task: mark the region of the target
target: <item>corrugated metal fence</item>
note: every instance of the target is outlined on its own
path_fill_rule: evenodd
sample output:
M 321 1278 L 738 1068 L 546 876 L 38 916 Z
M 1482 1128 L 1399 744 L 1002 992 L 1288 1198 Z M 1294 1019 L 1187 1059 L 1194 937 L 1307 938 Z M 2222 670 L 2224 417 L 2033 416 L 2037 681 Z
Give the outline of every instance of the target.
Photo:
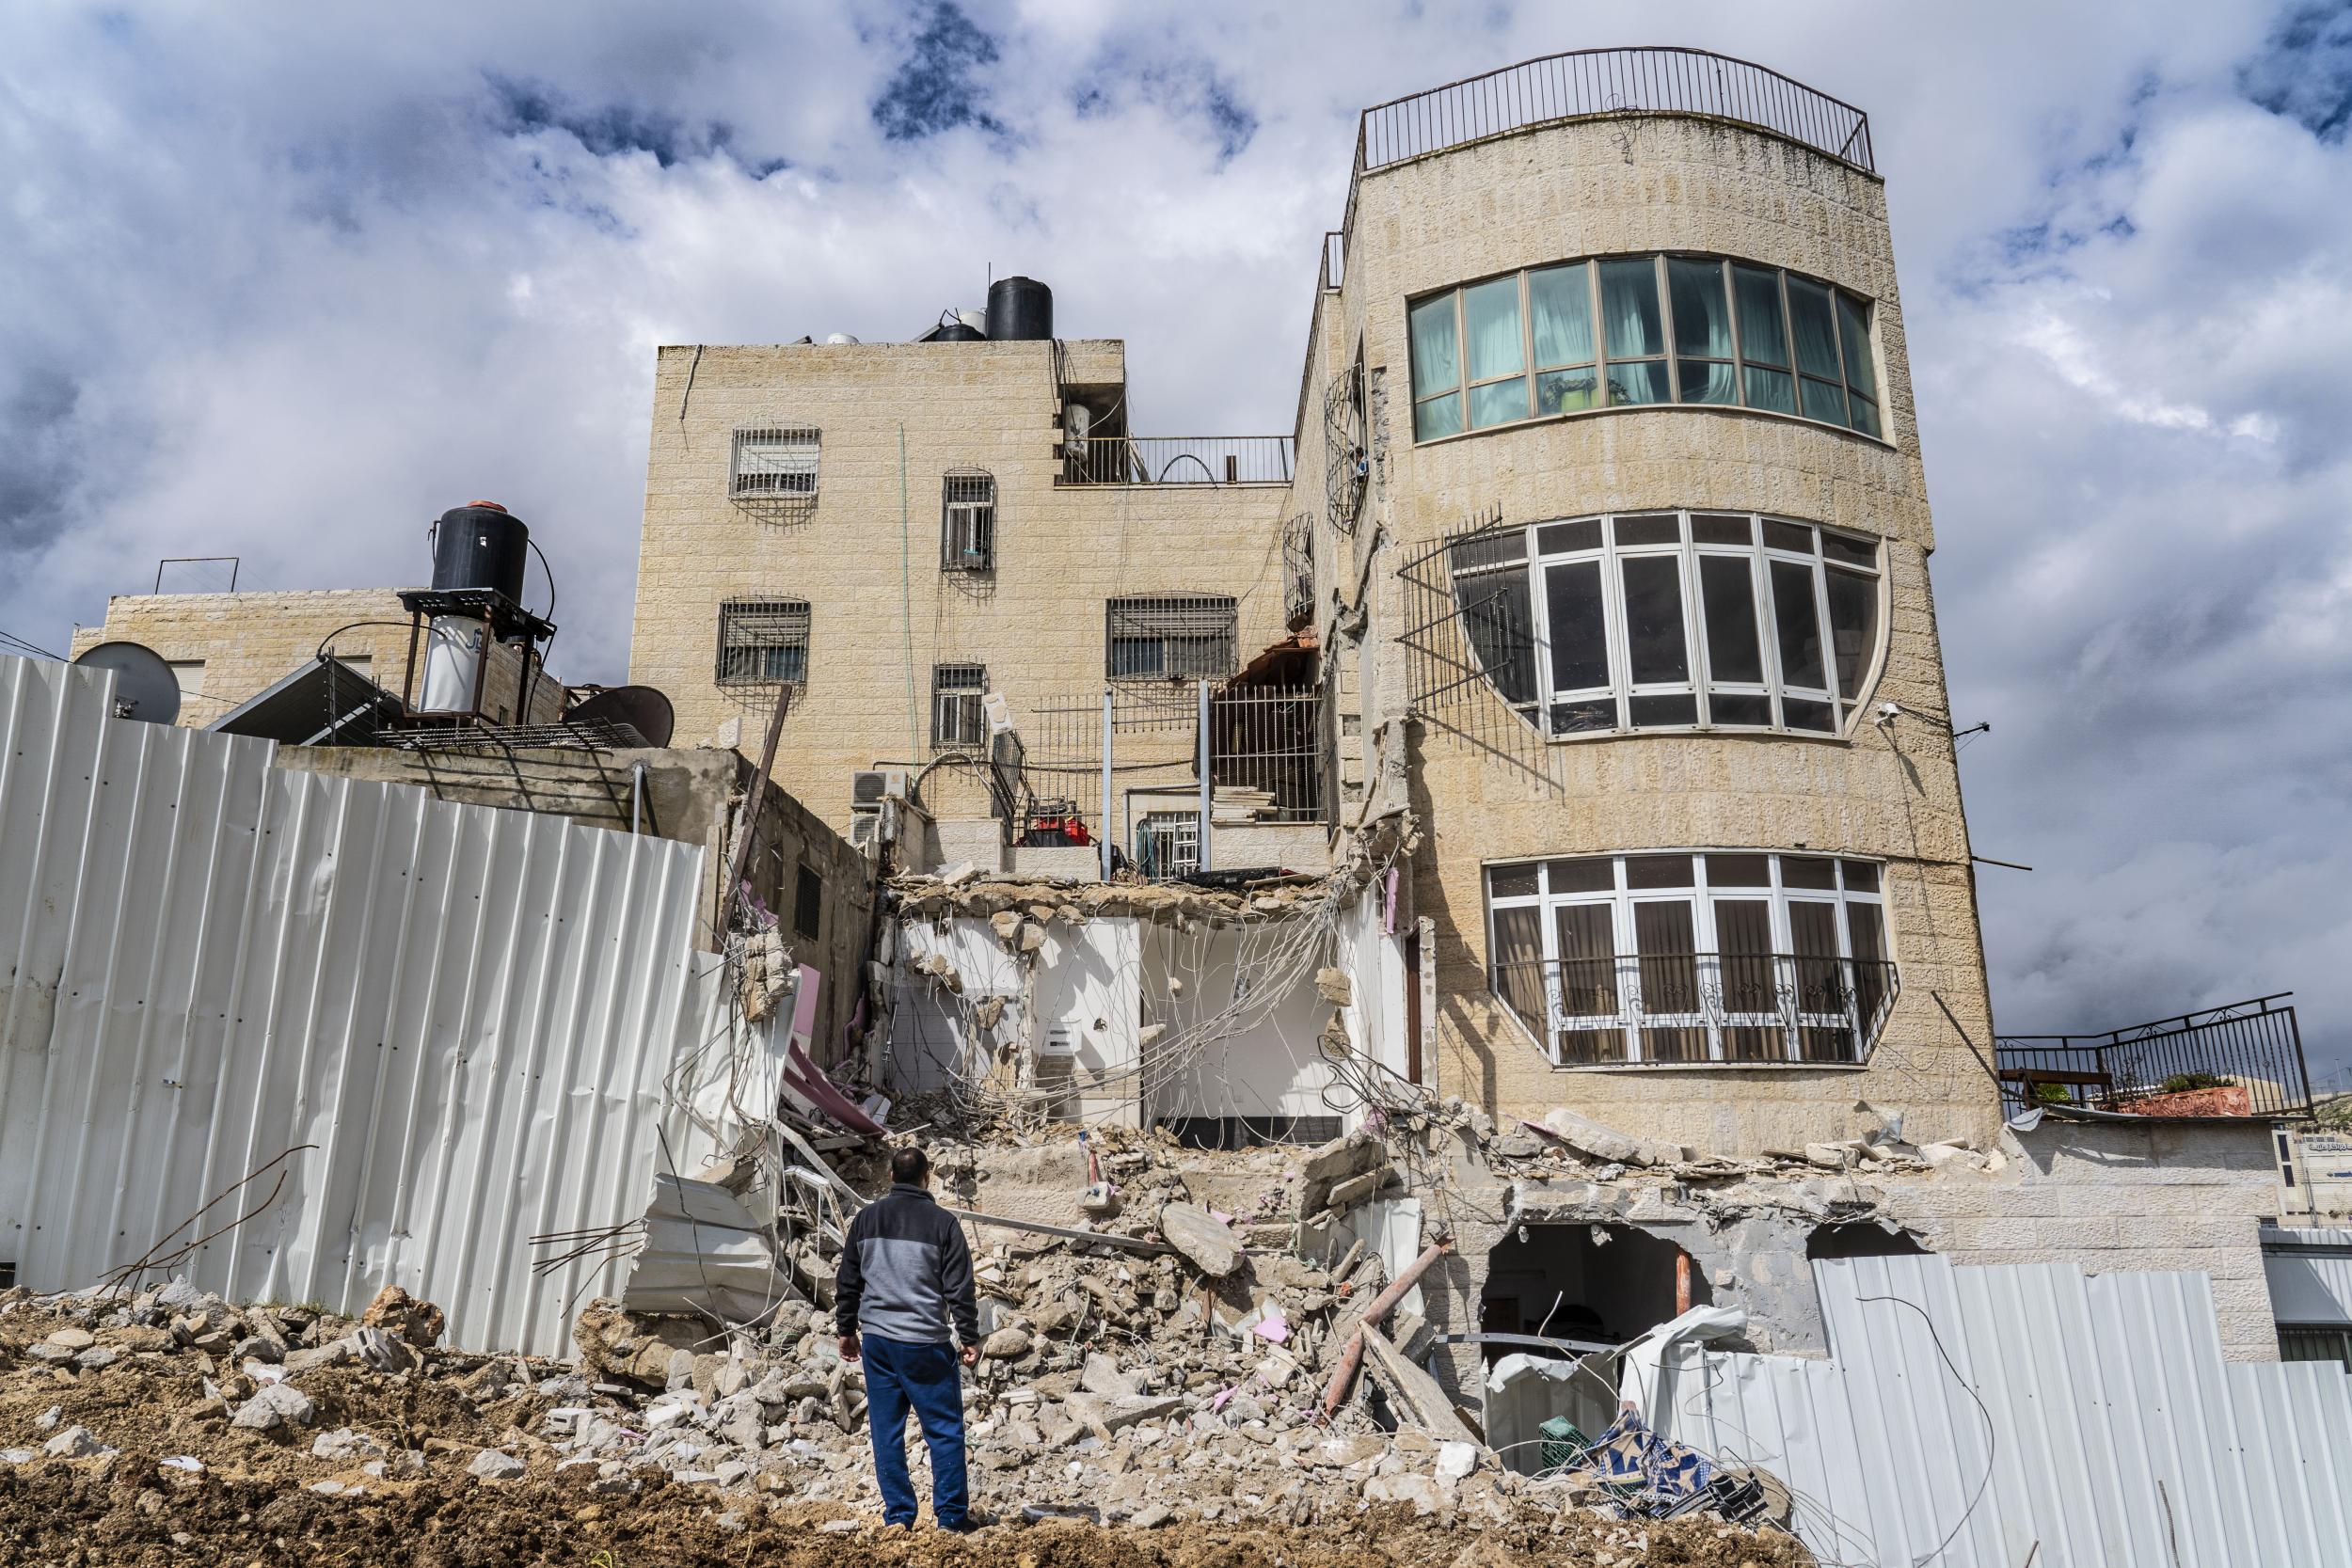
M 2207 1276 L 2196 1272 L 2086 1276 L 2072 1264 L 1956 1267 L 1947 1259 L 1919 1256 L 1816 1263 L 1832 1355 L 1827 1361 L 1679 1349 L 1671 1355 L 1657 1429 L 1727 1463 L 1752 1464 L 1783 1479 L 1796 1495 L 1796 1529 L 1824 1564 L 1939 1565 L 1950 1568 L 2316 1568 L 2352 1563 L 2352 1380 L 2331 1363 L 2224 1363 Z
M 438 1301 L 459 1345 L 561 1353 L 572 1297 L 613 1291 L 619 1265 L 602 1258 L 533 1278 L 530 1236 L 637 1218 L 644 1210 L 665 1123 L 675 1148 L 687 1130 L 661 1092 L 665 1073 L 713 1022 L 714 960 L 691 949 L 701 852 L 692 847 L 486 807 L 442 803 L 422 789 L 275 769 L 270 743 L 114 719 L 110 675 L 10 657 L 0 665 L 0 1259 L 38 1288 L 85 1287 L 169 1239 L 174 1246 L 223 1230 L 169 1269 L 225 1294 L 359 1310 L 388 1282 Z M 179 1230 L 200 1207 L 283 1152 L 308 1145 Z

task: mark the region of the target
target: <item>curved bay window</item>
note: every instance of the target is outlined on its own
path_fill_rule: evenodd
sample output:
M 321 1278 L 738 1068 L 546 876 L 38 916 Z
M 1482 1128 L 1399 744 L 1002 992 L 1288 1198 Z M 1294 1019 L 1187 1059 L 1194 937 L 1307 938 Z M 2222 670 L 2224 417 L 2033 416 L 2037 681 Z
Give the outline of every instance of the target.
M 1448 565 L 1466 639 L 1492 686 L 1539 731 L 1552 737 L 1652 729 L 1756 729 L 1837 735 L 1856 711 L 1878 664 L 1883 626 L 1878 544 L 1809 525 L 1738 513 L 1668 512 L 1584 518 L 1484 531 L 1451 546 Z
M 1798 417 L 1882 436 L 1867 300 L 1785 270 L 1717 257 L 1646 255 L 1581 261 L 1531 270 L 1444 291 L 1407 305 L 1415 441 L 1426 441 L 1529 420 L 1621 406 L 1671 404 L 1739 406 Z
M 1487 872 L 1489 987 L 1562 1066 L 1674 1064 L 1849 1064 L 1862 1062 L 1892 1006 L 1898 976 L 1888 957 L 1880 863 L 1870 861 L 1747 851 L 1707 851 L 1565 859 L 1491 865 Z

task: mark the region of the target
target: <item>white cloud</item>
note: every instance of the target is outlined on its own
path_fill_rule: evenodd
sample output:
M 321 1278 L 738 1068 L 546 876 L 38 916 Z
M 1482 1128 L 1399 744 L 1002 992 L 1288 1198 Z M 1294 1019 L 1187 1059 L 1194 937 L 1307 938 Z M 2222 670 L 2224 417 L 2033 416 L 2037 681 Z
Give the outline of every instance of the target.
M 532 519 L 563 571 L 564 671 L 612 679 L 623 669 L 654 345 L 847 332 L 894 339 L 977 296 L 988 266 L 1047 277 L 1067 330 L 1127 337 L 1139 420 L 1155 428 L 1286 429 L 1319 235 L 1337 219 L 1359 107 L 1554 49 L 1650 40 L 1654 8 L 1143 5 L 972 0 L 999 56 L 969 76 L 1002 131 L 885 146 L 868 116 L 918 16 L 745 0 L 686 11 L 424 1 L 392 27 L 326 6 L 240 26 L 216 7 L 163 2 L 111 15 L 17 6 L 0 24 L 0 628 L 56 646 L 168 554 L 240 553 L 256 585 L 373 584 L 421 576 L 423 520 L 456 500 L 496 495 Z M 1938 599 L 1959 719 L 1995 721 L 1963 758 L 1979 847 L 2041 869 L 1984 877 L 1988 934 L 2005 1027 L 2105 1026 L 2262 990 L 2302 986 L 2313 1048 L 2342 1053 L 2352 1032 L 2346 810 L 2352 765 L 2340 695 L 2352 674 L 2352 152 L 2243 96 L 2246 80 L 2292 82 L 2296 103 L 2326 104 L 2340 61 L 2265 56 L 2278 9 L 2189 4 L 1757 7 L 1718 0 L 1677 12 L 1678 37 L 1766 63 L 1869 109 L 1894 215 L 1939 536 Z

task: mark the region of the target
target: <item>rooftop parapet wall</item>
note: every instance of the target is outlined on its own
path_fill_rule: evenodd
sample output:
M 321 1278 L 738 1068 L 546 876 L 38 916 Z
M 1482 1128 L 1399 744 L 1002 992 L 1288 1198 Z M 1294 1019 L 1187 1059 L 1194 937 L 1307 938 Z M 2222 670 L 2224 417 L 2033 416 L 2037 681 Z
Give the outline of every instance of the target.
M 197 689 L 184 696 L 177 722 L 201 728 L 282 678 L 311 662 L 323 643 L 332 638 L 332 651 L 347 661 L 365 658 L 373 680 L 398 694 L 408 660 L 409 615 L 390 588 L 117 596 L 111 597 L 103 626 L 75 628 L 69 652 L 76 657 L 103 641 L 140 642 L 175 664 L 201 663 L 203 669 L 187 673 Z

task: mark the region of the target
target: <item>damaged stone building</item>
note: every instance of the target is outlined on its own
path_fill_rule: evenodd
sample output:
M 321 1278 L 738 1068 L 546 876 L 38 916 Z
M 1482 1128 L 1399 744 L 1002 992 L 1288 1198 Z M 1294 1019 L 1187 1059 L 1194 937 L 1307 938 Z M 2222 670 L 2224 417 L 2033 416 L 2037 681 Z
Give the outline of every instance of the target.
M 630 679 L 613 693 L 555 683 L 518 576 L 376 594 L 125 597 L 86 643 L 145 642 L 203 703 L 169 757 L 92 673 L 60 686 L 10 671 L 0 718 L 63 761 L 0 771 L 0 820 L 68 823 L 82 758 L 145 828 L 75 839 L 87 875 L 11 839 L 27 878 L 89 916 L 26 902 L 0 1074 L 1 1244 L 41 1290 L 186 1268 L 207 1291 L 294 1284 L 352 1320 L 383 1286 L 440 1296 L 468 1349 L 580 1353 L 543 1446 L 615 1489 L 648 1464 L 724 1488 L 774 1477 L 848 1499 L 860 1386 L 824 1342 L 834 1257 L 893 1139 L 926 1143 L 976 1242 L 988 1341 L 971 1397 L 979 1468 L 1135 1519 L 1217 1508 L 1176 1476 L 1211 1469 L 1303 1524 L 1368 1497 L 1502 1520 L 1534 1496 L 1620 1506 L 1592 1477 L 1621 1407 L 1722 1465 L 1781 1474 L 1823 1560 L 1915 1560 L 1954 1514 L 1975 1562 L 2020 1561 L 2073 1496 L 2013 1468 L 2029 1391 L 2062 1385 L 2088 1431 L 2155 1364 L 2217 1401 L 2209 1440 L 2243 1493 L 2262 1432 L 2352 1431 L 2335 1335 L 2275 1330 L 2280 1129 L 2312 1106 L 2293 1010 L 2275 995 L 2087 1037 L 1995 1035 L 1929 565 L 1934 543 L 1883 182 L 1862 112 L 1751 64 L 1680 50 L 1609 50 L 1534 61 L 1366 110 L 1340 218 L 1315 258 L 1290 435 L 1167 438 L 1135 431 L 1122 341 L 1058 337 L 1046 287 L 1014 277 L 906 341 L 665 346 L 656 357 Z M 1984 1483 L 1914 1509 L 1886 1454 L 1955 1404 L 1865 1402 L 1944 1368 L 1979 1406 Z M 161 1223 L 284 1145 L 300 1191 L 254 1236 L 167 1247 Z M 151 1040 L 179 1039 L 220 1105 L 256 1098 L 242 1151 L 202 1140 Z M 147 874 L 167 906 L 238 934 L 227 955 L 170 931 L 93 947 Z M 466 944 L 427 938 L 418 888 L 466 888 L 499 909 Z M 423 712 L 424 669 L 461 631 L 477 656 L 469 708 Z M 283 970 L 302 976 L 290 1023 L 221 1021 Z M 622 1174 L 596 1192 L 548 1152 L 576 1125 Z M 111 1167 L 136 1200 L 96 1231 L 79 1188 Z M 120 1119 L 60 1143 L 39 1132 L 79 1094 Z M 169 848 L 189 802 L 212 812 L 219 851 Z M 471 1086 L 489 1083 L 530 1137 L 502 1145 Z M 1803 1406 L 1835 1414 L 1751 1442 L 1736 1426 Z M 2180 1451 L 2109 1491 L 2182 1485 Z M 2352 1478 L 2352 1440 L 2313 1471 Z M 464 844 L 528 845 L 474 866 Z
M 658 356 L 632 677 L 672 691 L 687 731 L 755 751 L 774 721 L 781 779 L 837 828 L 873 845 L 892 877 L 865 1068 L 887 1087 L 1043 1122 L 1164 1126 L 1189 1143 L 1311 1142 L 1459 1101 L 1509 1150 L 1540 1150 L 1549 1114 L 1615 1167 L 1709 1175 L 1549 1190 L 1506 1185 L 1446 1266 L 1452 1326 L 1519 1329 L 1584 1319 L 1623 1337 L 1712 1298 L 1749 1305 L 1766 1342 L 1818 1346 L 1807 1259 L 1877 1250 L 2211 1271 L 2232 1354 L 2274 1356 L 2256 1225 L 2277 1206 L 2267 1120 L 2302 1103 L 2299 1052 L 2261 1007 L 2255 1116 L 2170 1116 L 2151 1098 L 2200 1060 L 2209 1019 L 2120 1064 L 2090 1043 L 2015 1054 L 1995 1044 L 1929 567 L 1934 543 L 1884 193 L 1861 112 L 1785 81 L 1785 113 L 1677 89 L 1611 112 L 1469 109 L 1471 87 L 1439 89 L 1367 111 L 1342 217 L 1318 259 L 1292 435 L 1162 439 L 1133 428 L 1121 342 L 1054 337 L 1051 293 L 1021 277 L 907 342 L 669 347 Z M 1538 62 L 1488 79 L 1521 88 L 1568 69 Z

